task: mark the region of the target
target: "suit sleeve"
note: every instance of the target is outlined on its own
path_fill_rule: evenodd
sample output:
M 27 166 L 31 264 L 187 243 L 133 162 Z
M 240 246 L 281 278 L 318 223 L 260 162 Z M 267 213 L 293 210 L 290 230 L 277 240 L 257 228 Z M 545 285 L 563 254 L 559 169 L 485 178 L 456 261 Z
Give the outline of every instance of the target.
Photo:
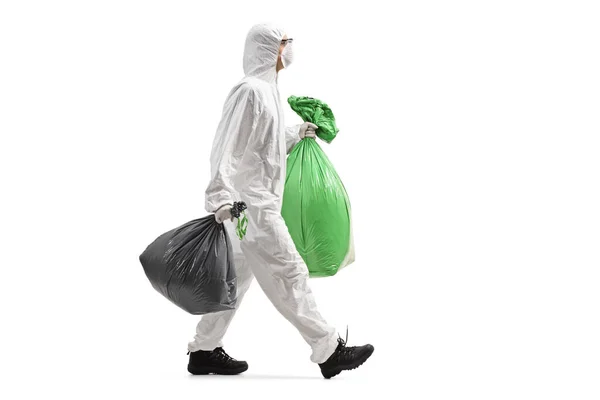
M 286 127 L 285 133 L 287 154 L 289 154 L 297 143 L 301 140 L 299 136 L 299 131 L 302 124 L 297 124 L 292 126 Z
M 255 132 L 259 113 L 256 101 L 257 96 L 252 88 L 246 85 L 242 85 L 229 96 L 224 107 L 223 115 L 218 127 L 211 155 L 211 178 L 205 192 L 205 211 L 212 213 L 225 204 L 232 204 L 238 197 L 234 187 L 234 179 L 239 172 L 238 165 L 242 158 L 249 140 Z

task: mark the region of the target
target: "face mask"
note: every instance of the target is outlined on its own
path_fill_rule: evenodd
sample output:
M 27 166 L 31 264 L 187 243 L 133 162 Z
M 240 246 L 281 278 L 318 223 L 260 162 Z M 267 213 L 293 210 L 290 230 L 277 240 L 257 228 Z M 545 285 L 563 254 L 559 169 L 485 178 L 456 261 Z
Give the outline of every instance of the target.
M 284 67 L 285 68 L 287 68 L 289 64 L 291 64 L 293 60 L 293 53 L 292 44 L 294 43 L 287 43 L 283 49 L 281 55 L 281 60 Z

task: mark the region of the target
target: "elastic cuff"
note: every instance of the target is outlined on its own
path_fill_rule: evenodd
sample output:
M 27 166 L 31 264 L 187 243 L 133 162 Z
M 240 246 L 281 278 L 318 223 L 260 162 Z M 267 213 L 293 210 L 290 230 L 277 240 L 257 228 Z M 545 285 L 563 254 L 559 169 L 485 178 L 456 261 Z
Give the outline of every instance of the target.
M 337 338 L 333 337 L 328 340 L 326 345 L 322 351 L 315 352 L 314 349 L 311 357 L 311 361 L 315 363 L 319 364 L 323 363 L 328 360 L 337 348 L 339 343 Z
M 233 204 L 231 203 L 227 203 L 223 204 L 216 209 L 215 212 L 215 213 L 223 207 L 228 205 L 233 207 Z
M 195 342 L 192 342 L 188 343 L 188 351 L 193 352 L 200 350 L 207 351 L 212 351 L 218 347 L 222 347 L 222 343 L 207 343 L 209 342 L 199 344 Z

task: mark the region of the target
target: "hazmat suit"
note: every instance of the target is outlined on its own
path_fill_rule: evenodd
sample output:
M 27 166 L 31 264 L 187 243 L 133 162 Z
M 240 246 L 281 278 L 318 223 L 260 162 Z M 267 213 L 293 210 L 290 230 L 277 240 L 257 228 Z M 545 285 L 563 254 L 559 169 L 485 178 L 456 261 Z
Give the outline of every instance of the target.
M 244 77 L 228 94 L 214 140 L 211 155 L 211 179 L 205 194 L 205 207 L 207 212 L 214 212 L 224 205 L 240 200 L 246 202 L 248 223 L 247 234 L 241 242 L 235 235 L 235 222 L 224 220 L 232 243 L 238 281 L 238 306 L 254 277 L 271 302 L 282 315 L 295 326 L 312 349 L 311 360 L 316 363 L 325 362 L 338 346 L 337 331 L 325 321 L 318 311 L 313 294 L 308 285 L 308 269 L 297 251 L 281 214 L 287 155 L 299 140 L 300 125 L 285 127 L 283 110 L 278 88 L 276 68 L 280 44 L 286 31 L 272 24 L 259 24 L 252 27 L 246 38 L 243 60 Z M 194 340 L 188 344 L 188 351 L 211 350 L 222 346 L 222 339 L 236 311 L 231 310 L 205 315 L 199 322 Z

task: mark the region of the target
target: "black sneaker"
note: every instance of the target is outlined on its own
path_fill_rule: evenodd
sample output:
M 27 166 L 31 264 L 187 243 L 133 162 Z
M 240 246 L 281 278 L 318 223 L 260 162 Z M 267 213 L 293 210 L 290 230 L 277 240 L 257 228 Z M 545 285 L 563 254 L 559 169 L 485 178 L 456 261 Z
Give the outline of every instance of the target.
M 216 374 L 225 375 L 233 375 L 242 373 L 248 369 L 248 364 L 244 361 L 238 361 L 229 356 L 223 349 L 221 346 L 211 351 L 203 351 L 187 352 L 190 356 L 188 366 L 188 370 L 191 374 L 198 375 Z
M 373 346 L 369 344 L 363 346 L 353 347 L 347 347 L 346 342 L 340 337 L 338 340 L 338 345 L 334 353 L 323 363 L 319 364 L 323 376 L 327 379 L 329 379 L 337 375 L 344 370 L 351 370 L 356 368 L 363 364 L 372 354 L 374 350 Z

